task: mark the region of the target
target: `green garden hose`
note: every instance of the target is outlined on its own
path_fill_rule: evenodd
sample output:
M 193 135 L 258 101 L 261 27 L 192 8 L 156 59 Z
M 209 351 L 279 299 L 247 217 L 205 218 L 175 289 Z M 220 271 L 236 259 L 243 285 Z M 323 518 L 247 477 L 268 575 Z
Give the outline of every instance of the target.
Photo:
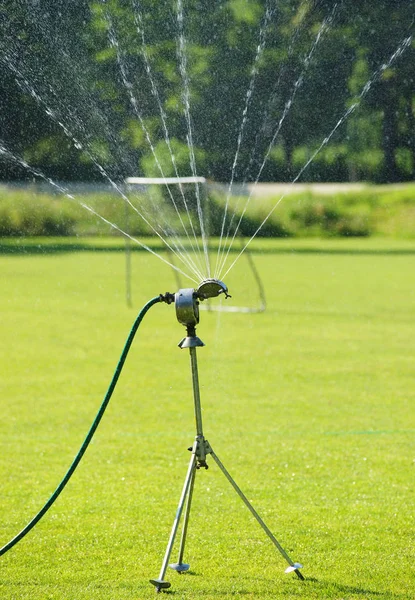
M 94 420 L 82 445 L 67 472 L 62 480 L 47 502 L 41 509 L 23 529 L 16 536 L 0 549 L 0 556 L 4 554 L 22 539 L 36 525 L 57 499 L 70 479 L 81 460 L 103 416 L 117 383 L 131 345 L 137 330 L 147 311 L 155 304 L 162 301 L 171 302 L 171 299 L 167 299 L 168 295 L 165 297 L 161 295 L 152 299 L 145 304 L 138 315 L 132 327 L 117 365 L 114 374 L 99 410 Z

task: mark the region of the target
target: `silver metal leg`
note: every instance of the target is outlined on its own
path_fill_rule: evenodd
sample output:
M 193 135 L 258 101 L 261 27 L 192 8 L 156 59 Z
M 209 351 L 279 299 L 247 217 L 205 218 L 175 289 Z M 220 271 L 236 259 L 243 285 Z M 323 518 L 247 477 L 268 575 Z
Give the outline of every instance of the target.
M 210 454 L 225 476 L 257 521 L 289 565 L 289 570 L 294 571 L 301 580 L 305 579 L 298 569 L 302 566 L 298 563 L 294 563 L 287 553 L 275 537 L 259 515 L 224 466 L 212 449 Z
M 196 469 L 207 468 L 206 458 L 210 454 L 218 466 L 244 503 L 289 565 L 285 572 L 294 571 L 301 580 L 305 579 L 299 570 L 303 566 L 299 563 L 293 562 L 287 553 L 258 514 L 214 452 L 203 434 L 202 419 L 196 349 L 203 344 L 196 335 L 194 326 L 187 325 L 187 337 L 182 340 L 179 345 L 182 348 L 189 348 L 191 361 L 193 392 L 197 434 L 191 450 L 192 454 L 175 518 L 158 579 L 150 580 L 158 592 L 171 586 L 170 582 L 164 580 L 166 571 L 175 540 L 184 506 L 186 506 L 179 551 L 178 562 L 168 566 L 180 573 L 188 570 L 190 565 L 183 563 L 183 558 L 190 515 L 196 473 Z M 185 317 L 188 313 L 189 307 L 182 299 L 180 305 Z M 192 290 L 180 290 L 185 298 L 192 292 L 192 302 L 194 298 Z
M 196 473 L 196 468 L 193 469 L 192 477 L 188 494 L 182 530 L 178 559 L 177 563 L 170 564 L 169 567 L 175 570 L 180 573 L 189 570 L 190 565 L 186 563 L 183 563 L 183 559 L 186 540 L 192 500 Z
M 158 579 L 149 580 L 156 588 L 158 592 L 162 589 L 168 588 L 171 586 L 170 582 L 164 580 L 164 576 L 167 568 L 169 559 L 171 554 L 184 506 L 190 487 L 192 481 L 194 481 L 194 472 L 196 468 L 196 464 L 195 445 L 194 446 L 183 488 L 175 518 L 168 543 Z

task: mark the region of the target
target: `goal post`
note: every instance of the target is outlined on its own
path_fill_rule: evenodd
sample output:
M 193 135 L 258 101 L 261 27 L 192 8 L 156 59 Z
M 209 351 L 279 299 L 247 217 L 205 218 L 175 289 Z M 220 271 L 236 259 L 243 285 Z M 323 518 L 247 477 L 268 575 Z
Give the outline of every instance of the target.
M 151 186 L 190 185 L 199 185 L 203 186 L 203 196 L 205 204 L 204 208 L 205 212 L 205 224 L 204 222 L 206 242 L 208 250 L 211 248 L 211 243 L 209 227 L 209 215 L 211 209 L 209 203 L 209 186 L 214 184 L 201 176 L 188 176 L 184 177 L 128 177 L 124 180 L 127 191 L 133 189 L 145 192 L 147 188 Z M 266 309 L 266 302 L 264 286 L 250 250 L 247 247 L 244 252 L 248 268 L 253 278 L 257 290 L 258 300 L 255 306 L 244 306 L 208 304 L 209 302 L 201 304 L 200 308 L 212 311 L 253 313 L 262 312 Z M 131 241 L 129 237 L 125 238 L 125 277 L 126 301 L 128 306 L 132 306 L 132 276 L 131 253 Z M 180 274 L 176 269 L 172 269 L 178 289 L 185 287 L 182 281 Z M 174 254 L 167 248 L 170 262 L 174 264 Z M 128 221 L 125 225 L 128 234 Z M 240 238 L 242 246 L 243 238 Z M 126 221 L 128 219 L 126 211 Z

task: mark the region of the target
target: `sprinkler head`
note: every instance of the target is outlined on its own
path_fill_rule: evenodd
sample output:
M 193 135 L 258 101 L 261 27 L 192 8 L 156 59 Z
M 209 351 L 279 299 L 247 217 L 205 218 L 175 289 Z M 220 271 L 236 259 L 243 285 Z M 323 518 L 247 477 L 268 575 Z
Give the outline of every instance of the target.
M 199 322 L 199 302 L 211 298 L 218 296 L 225 293 L 225 297 L 229 297 L 228 290 L 224 283 L 215 279 L 207 279 L 202 281 L 196 290 L 192 288 L 180 289 L 174 296 L 174 300 L 176 311 L 176 316 L 179 322 L 185 326 L 187 330 L 187 335 L 179 344 L 179 348 L 191 348 L 205 345 L 196 335 L 195 327 Z M 167 300 L 164 296 L 164 301 L 171 300 L 172 295 L 169 295 Z
M 197 296 L 193 288 L 186 288 L 178 291 L 175 295 L 175 302 L 176 314 L 178 321 L 187 327 L 193 327 L 199 323 L 199 312 Z
M 203 300 L 219 296 L 221 294 L 225 294 L 226 298 L 230 297 L 228 293 L 228 289 L 226 285 L 221 281 L 213 278 L 209 278 L 202 281 L 198 287 L 196 291 L 197 297 Z
M 175 295 L 175 300 L 176 314 L 178 321 L 186 327 L 187 331 L 187 336 L 180 341 L 179 345 L 180 348 L 193 348 L 205 345 L 196 335 L 195 327 L 199 321 L 199 303 L 196 292 L 193 288 L 179 290 Z
M 216 297 L 225 293 L 225 297 L 229 297 L 227 286 L 221 281 L 214 279 L 207 279 L 202 281 L 196 290 L 192 288 L 181 289 L 174 295 L 174 299 L 176 310 L 176 314 L 178 321 L 187 327 L 195 327 L 199 322 L 199 300 L 203 301 L 207 299 Z

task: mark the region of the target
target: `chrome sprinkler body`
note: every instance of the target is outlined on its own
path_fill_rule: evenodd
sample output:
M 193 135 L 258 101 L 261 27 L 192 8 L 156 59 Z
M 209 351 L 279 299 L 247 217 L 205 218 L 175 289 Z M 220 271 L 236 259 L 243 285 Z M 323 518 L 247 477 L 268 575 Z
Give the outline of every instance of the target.
M 217 297 L 221 294 L 225 294 L 226 298 L 230 297 L 227 286 L 221 281 L 214 279 L 207 279 L 202 281 L 196 289 L 190 288 L 181 289 L 174 295 L 174 299 L 176 310 L 176 315 L 179 322 L 186 326 L 194 326 L 199 323 L 199 300 L 203 301 L 212 298 Z
M 228 287 L 222 282 L 215 279 L 206 279 L 201 282 L 197 289 L 190 288 L 180 289 L 174 296 L 177 320 L 187 328 L 187 336 L 179 344 L 179 348 L 190 348 L 204 345 L 202 341 L 196 336 L 195 327 L 199 322 L 199 301 L 203 301 L 224 294 L 226 298 L 230 297 L 228 293 Z

